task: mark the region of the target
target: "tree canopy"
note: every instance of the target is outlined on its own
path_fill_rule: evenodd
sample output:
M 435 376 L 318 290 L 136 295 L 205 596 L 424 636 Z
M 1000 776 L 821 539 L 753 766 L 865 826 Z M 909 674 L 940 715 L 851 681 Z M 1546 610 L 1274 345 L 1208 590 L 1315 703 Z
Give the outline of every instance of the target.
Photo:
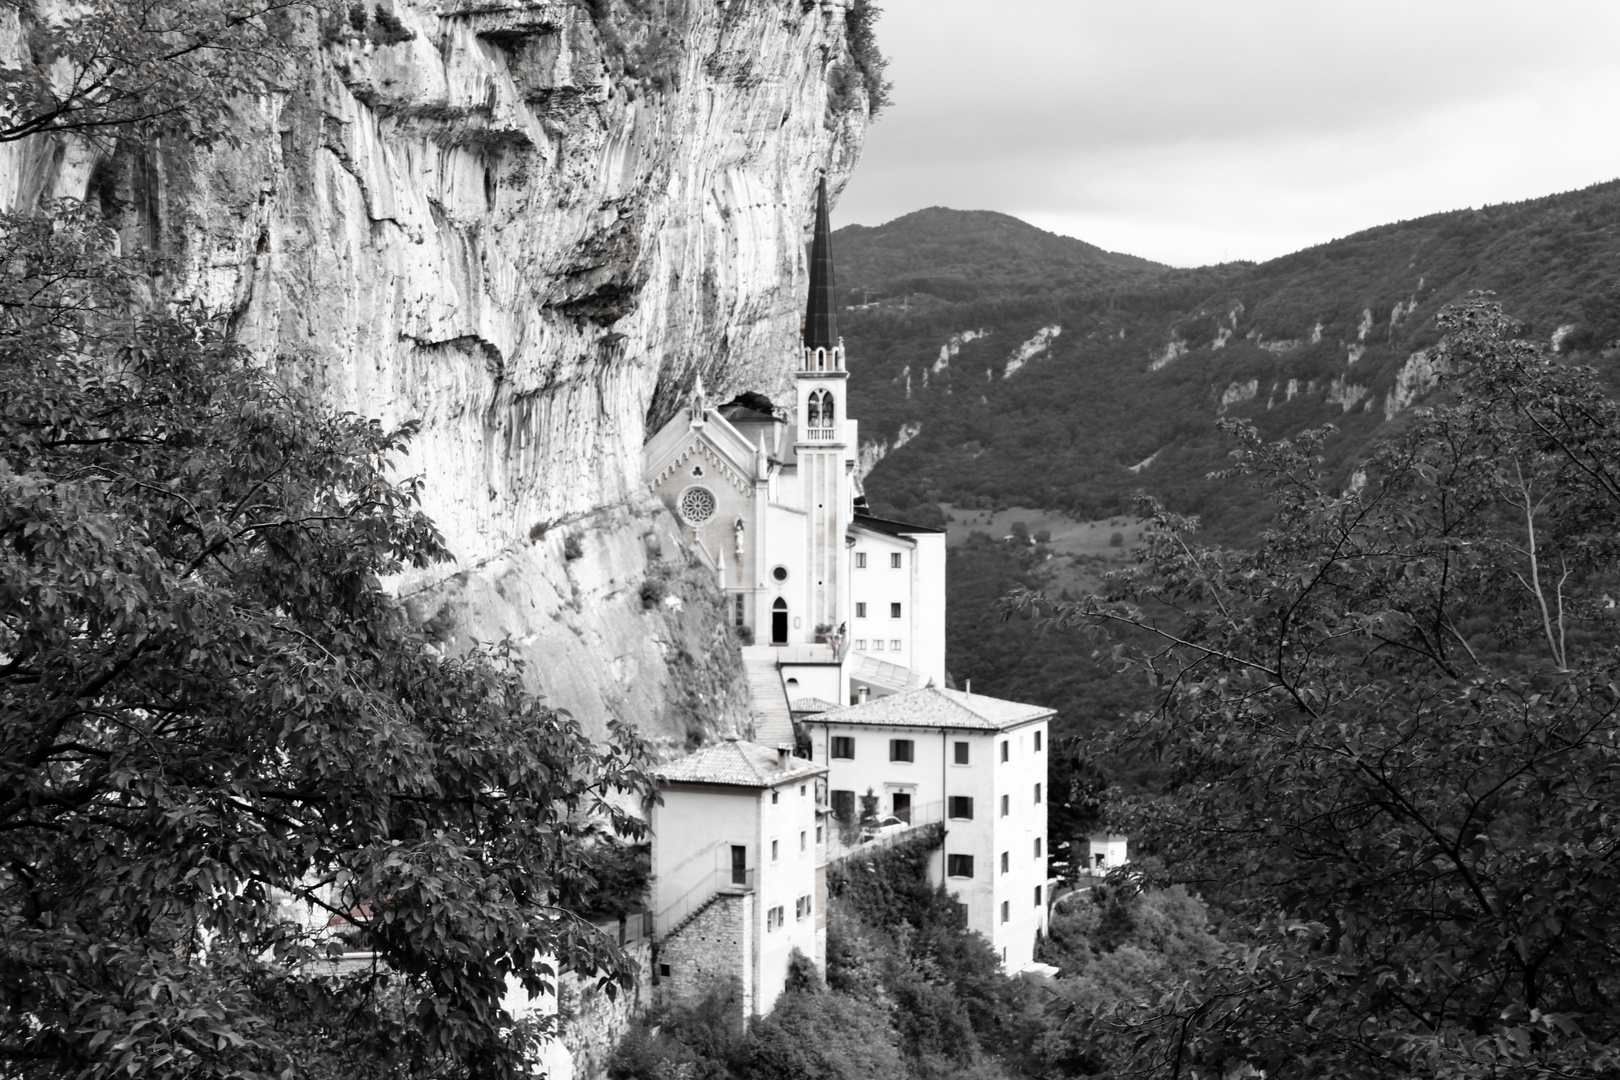
M 1114 807 L 1114 820 L 1158 860 L 1148 879 L 1194 887 L 1245 926 L 1230 957 L 1151 1002 L 1096 1019 L 1092 1029 L 1121 1059 L 1177 1077 L 1263 1068 L 1268 1076 L 1595 1075 L 1620 1069 L 1620 947 L 1613 902 L 1619 882 L 1620 654 L 1616 647 L 1616 549 L 1620 542 L 1620 410 L 1591 370 L 1566 364 L 1519 340 L 1497 306 L 1475 300 L 1441 314 L 1444 401 L 1376 451 L 1344 491 L 1328 486 L 1318 466 L 1330 428 L 1267 444 L 1243 421 L 1226 425 L 1241 442 L 1236 471 L 1264 488 L 1274 523 L 1252 550 L 1199 546 L 1193 521 L 1156 508 L 1138 567 L 1114 575 L 1105 592 L 1068 604 L 1023 594 L 1059 626 L 1130 629 L 1117 658 L 1159 689 L 1159 704 L 1109 740 L 1155 753 L 1171 777 L 1163 793 Z
M 304 400 L 234 347 L 203 314 L 138 304 L 143 280 L 117 257 L 111 232 L 68 206 L 52 216 L 0 220 L 0 1072 L 32 1076 L 508 1076 L 521 1071 L 539 1028 L 515 1024 L 501 1004 L 511 988 L 547 993 L 559 964 L 629 980 L 616 948 L 553 901 L 589 890 L 594 836 L 604 825 L 634 836 L 642 826 L 622 809 L 647 791 L 641 743 L 626 731 L 598 750 L 570 718 L 533 698 L 501 646 L 446 656 L 411 624 L 384 585 L 389 576 L 448 557 L 436 528 L 416 507 L 420 480 L 396 480 L 390 466 L 411 435 Z M 365 957 L 340 969 L 331 957 L 348 949 Z

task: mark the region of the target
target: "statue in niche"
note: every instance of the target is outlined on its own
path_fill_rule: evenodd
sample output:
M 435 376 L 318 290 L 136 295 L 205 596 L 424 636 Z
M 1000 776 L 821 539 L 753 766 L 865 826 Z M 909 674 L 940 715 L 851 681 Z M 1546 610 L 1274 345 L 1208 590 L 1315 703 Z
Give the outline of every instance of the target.
M 736 557 L 739 561 L 743 558 L 745 550 L 745 524 L 742 518 L 738 517 L 735 522 L 734 526 L 735 540 L 735 553 Z

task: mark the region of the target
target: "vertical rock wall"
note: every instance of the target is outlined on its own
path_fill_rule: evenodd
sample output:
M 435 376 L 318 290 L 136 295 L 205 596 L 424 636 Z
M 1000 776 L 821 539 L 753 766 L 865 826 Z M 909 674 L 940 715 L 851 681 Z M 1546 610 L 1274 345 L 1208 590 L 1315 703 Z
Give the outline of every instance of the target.
M 425 503 L 460 562 L 399 583 L 425 617 L 438 616 L 448 638 L 515 636 L 537 686 L 599 730 L 616 713 L 677 748 L 695 728 L 745 724 L 739 676 L 706 638 L 720 619 L 715 591 L 688 575 L 672 518 L 640 491 L 639 452 L 649 423 L 663 420 L 698 373 L 717 392 L 785 389 L 805 280 L 804 250 L 817 171 L 827 169 L 835 190 L 848 178 L 866 122 L 866 97 L 845 44 L 844 0 L 400 0 L 354 4 L 304 19 L 283 93 L 236 105 L 237 126 L 212 149 L 32 141 L 0 148 L 0 199 L 22 211 L 56 195 L 83 198 L 118 224 L 125 243 L 172 261 L 154 292 L 194 299 L 221 316 L 260 357 L 337 407 L 422 428 L 402 472 L 426 477 Z M 649 576 L 683 580 L 682 610 L 646 606 L 640 584 Z M 577 534 L 584 554 L 566 560 L 559 536 Z

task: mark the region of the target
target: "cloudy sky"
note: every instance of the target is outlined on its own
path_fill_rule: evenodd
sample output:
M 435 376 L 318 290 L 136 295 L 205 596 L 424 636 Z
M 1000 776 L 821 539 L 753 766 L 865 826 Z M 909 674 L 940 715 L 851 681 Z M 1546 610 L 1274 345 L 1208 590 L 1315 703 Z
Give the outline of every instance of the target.
M 836 209 L 836 222 L 875 225 L 927 205 L 999 210 L 1059 233 L 1176 265 L 1271 257 L 1378 224 L 1437 211 L 1529 198 L 1620 177 L 1620 0 L 877 0 L 885 11 L 876 29 L 890 61 L 894 103 L 869 133 L 860 166 Z

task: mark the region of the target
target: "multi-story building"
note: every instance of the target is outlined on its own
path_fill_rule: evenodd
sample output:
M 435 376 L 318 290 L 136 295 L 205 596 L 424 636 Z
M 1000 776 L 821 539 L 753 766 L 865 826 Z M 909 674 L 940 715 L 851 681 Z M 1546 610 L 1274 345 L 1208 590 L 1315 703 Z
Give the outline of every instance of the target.
M 1007 971 L 1018 971 L 1033 961 L 1036 940 L 1045 932 L 1049 882 L 1046 792 L 1050 709 L 936 687 L 926 687 L 808 716 L 812 759 L 826 767 L 829 802 L 839 820 L 855 823 L 862 815 L 862 799 L 876 799 L 875 813 L 907 824 L 944 823 L 944 842 L 930 866 L 931 879 L 943 883 L 963 907 L 968 926 L 989 940 Z
M 660 767 L 656 774 L 662 804 L 654 805 L 651 821 L 656 978 L 663 996 L 702 994 L 720 980 L 736 978 L 744 1015 L 767 1014 L 784 986 L 793 950 L 825 968 L 825 876 L 821 827 L 817 812 L 817 783 L 827 769 L 792 754 L 788 746 L 775 750 L 744 741 L 726 740 Z
M 856 468 L 860 428 L 849 415 L 846 354 L 837 330 L 830 233 L 824 183 L 818 197 L 810 261 L 810 286 L 801 347 L 793 361 L 794 390 L 791 403 L 777 404 L 756 393 L 744 393 L 726 403 L 712 402 L 699 381 L 684 408 L 649 439 L 644 450 L 644 476 L 651 490 L 673 506 L 692 548 L 717 574 L 734 624 L 748 629 L 757 645 L 748 655 L 751 663 L 772 669 L 785 694 L 776 711 L 784 726 L 755 733 L 768 745 L 792 734 L 786 728 L 787 700 L 811 696 L 835 703 L 851 702 L 862 689 L 875 697 L 944 681 L 944 534 L 936 529 L 879 519 L 866 513 Z

